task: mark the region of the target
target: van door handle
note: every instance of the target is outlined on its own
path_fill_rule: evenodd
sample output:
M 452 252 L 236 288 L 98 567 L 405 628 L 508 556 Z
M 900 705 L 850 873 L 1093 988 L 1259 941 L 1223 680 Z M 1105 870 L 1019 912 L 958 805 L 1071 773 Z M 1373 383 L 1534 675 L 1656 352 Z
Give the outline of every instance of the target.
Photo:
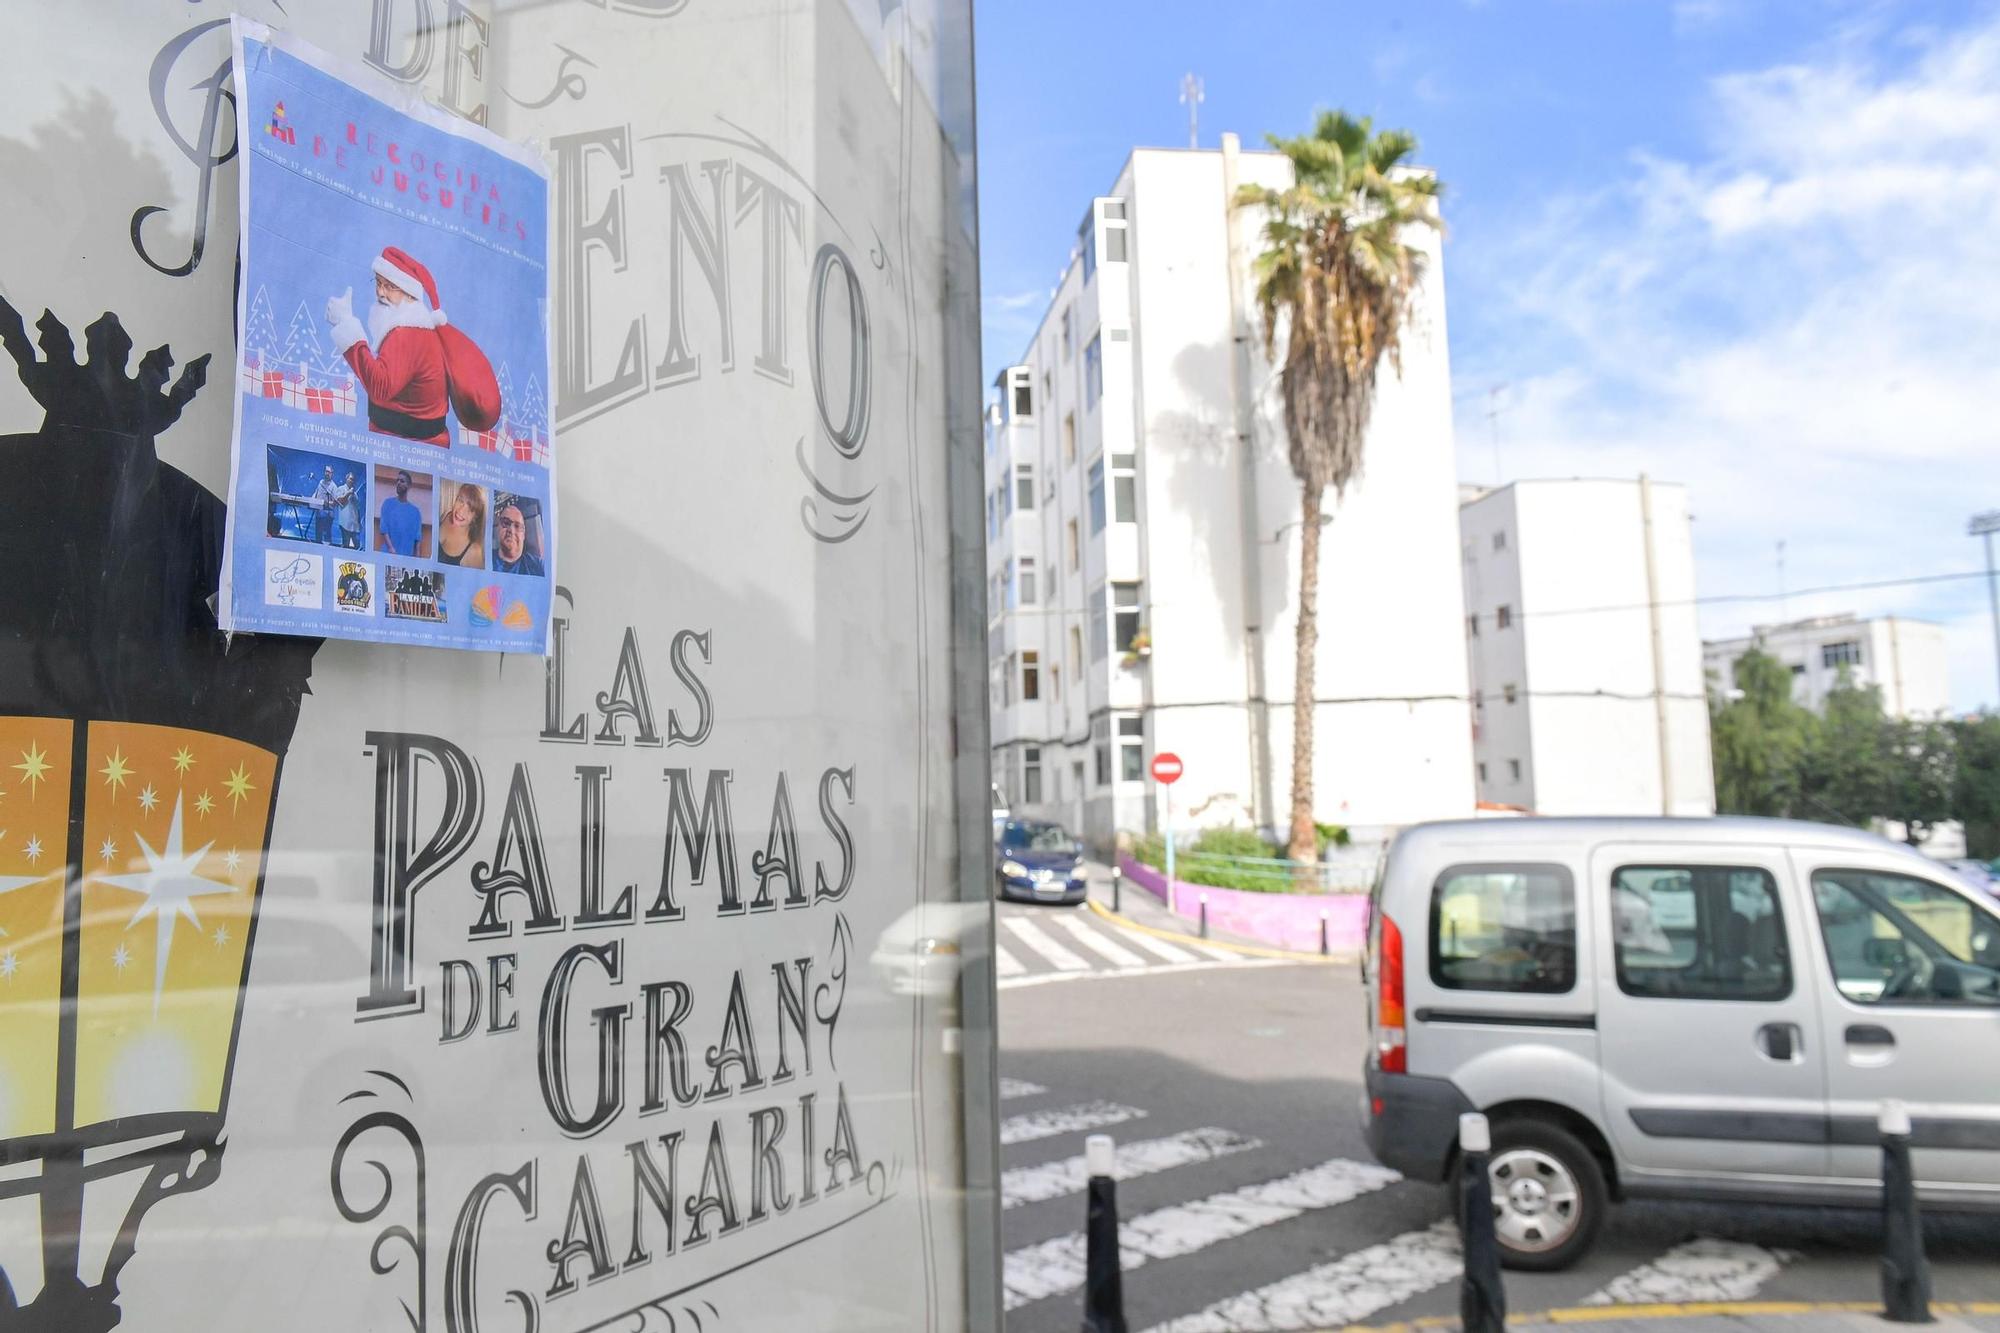
M 1848 1045 L 1861 1046 L 1882 1046 L 1893 1047 L 1896 1043 L 1893 1034 L 1885 1027 L 1872 1024 L 1857 1024 L 1846 1027 L 1845 1038 Z
M 1802 1035 L 1797 1025 L 1790 1023 L 1770 1023 L 1759 1028 L 1756 1035 L 1756 1043 L 1760 1051 L 1772 1061 L 1790 1063 L 1802 1055 Z

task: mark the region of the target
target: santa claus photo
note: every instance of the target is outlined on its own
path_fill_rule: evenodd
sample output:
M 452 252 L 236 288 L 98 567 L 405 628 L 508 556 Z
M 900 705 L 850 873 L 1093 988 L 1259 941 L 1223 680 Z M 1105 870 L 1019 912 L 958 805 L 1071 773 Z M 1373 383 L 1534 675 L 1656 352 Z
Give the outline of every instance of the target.
M 450 425 L 454 416 L 463 430 L 489 431 L 502 415 L 501 389 L 491 365 L 472 338 L 449 323 L 432 271 L 405 250 L 390 245 L 373 259 L 372 300 L 365 305 L 366 323 L 355 311 L 352 287 L 327 301 L 326 311 L 335 351 L 350 367 L 366 396 L 369 427 L 374 432 L 449 448 L 452 443 Z

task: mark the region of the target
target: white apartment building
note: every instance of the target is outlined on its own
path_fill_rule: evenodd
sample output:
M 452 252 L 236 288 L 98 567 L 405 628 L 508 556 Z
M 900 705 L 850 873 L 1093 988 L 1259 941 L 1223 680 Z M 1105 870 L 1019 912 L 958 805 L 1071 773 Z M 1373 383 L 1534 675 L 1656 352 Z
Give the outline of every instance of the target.
M 1552 815 L 1713 815 L 1715 795 L 1701 643 L 1696 622 L 1690 516 L 1684 487 L 1641 480 L 1522 480 L 1493 490 L 1472 491 L 1460 510 L 1469 656 L 1474 702 L 1475 784 L 1481 801 Z
M 1173 794 L 1178 828 L 1202 822 L 1282 827 L 1289 808 L 1299 495 L 1283 449 L 1279 396 L 1250 300 L 1260 221 L 1228 207 L 1239 182 L 1289 183 L 1289 163 L 1277 153 L 1238 151 L 1231 135 L 1221 151 L 1134 150 L 1111 189 L 1085 209 L 1077 248 L 1021 361 L 1000 374 L 986 433 L 994 779 L 1014 810 L 1059 820 L 1101 848 L 1117 833 L 1159 827 L 1164 791 L 1146 777 L 1152 754 L 1175 751 L 1186 769 Z M 1362 479 L 1336 504 L 1323 534 L 1316 711 L 1316 815 L 1366 832 L 1473 810 L 1462 594 L 1456 562 L 1456 491 L 1442 277 L 1437 241 L 1429 236 L 1430 265 L 1399 378 L 1384 370 Z
M 1950 710 L 1948 671 L 1943 627 L 1934 623 L 1891 616 L 1862 619 L 1847 613 L 1754 628 L 1750 636 L 1706 643 L 1703 652 L 1710 688 L 1725 694 L 1734 689 L 1734 664 L 1755 645 L 1790 668 L 1795 701 L 1818 712 L 1845 668 L 1856 685 L 1879 687 L 1884 709 L 1891 717 L 1940 717 Z

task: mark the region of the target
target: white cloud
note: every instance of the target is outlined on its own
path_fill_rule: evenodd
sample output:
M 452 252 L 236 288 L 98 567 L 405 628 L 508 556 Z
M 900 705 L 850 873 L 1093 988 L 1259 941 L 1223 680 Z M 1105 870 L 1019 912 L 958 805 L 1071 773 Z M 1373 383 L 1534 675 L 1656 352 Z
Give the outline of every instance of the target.
M 1718 78 L 1708 88 L 1706 151 L 1683 160 L 1638 156 L 1612 186 L 1555 200 L 1494 253 L 1469 258 L 1506 311 L 1485 344 L 1456 349 L 1461 383 L 1508 382 L 1501 425 L 1509 475 L 1651 474 L 1691 486 L 1703 593 L 1776 589 L 1775 542 L 1787 541 L 1787 581 L 1794 587 L 1976 568 L 1980 556 L 1963 529 L 1967 513 L 2000 501 L 2000 19 L 1953 33 L 1849 34 L 1804 62 Z M 1950 623 L 1956 705 L 1995 701 L 1992 650 L 1964 626 L 1985 609 L 1983 584 L 1958 583 L 1786 605 L 1790 615 L 1822 610 L 1895 611 Z M 1460 399 L 1463 471 L 1473 479 L 1493 472 L 1484 395 Z M 1776 602 L 1705 612 L 1704 630 L 1717 635 L 1779 616 Z

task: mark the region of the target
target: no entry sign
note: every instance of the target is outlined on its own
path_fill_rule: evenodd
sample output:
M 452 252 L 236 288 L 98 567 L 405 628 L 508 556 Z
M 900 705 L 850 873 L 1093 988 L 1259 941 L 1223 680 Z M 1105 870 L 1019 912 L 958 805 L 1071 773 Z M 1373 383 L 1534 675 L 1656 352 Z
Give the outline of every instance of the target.
M 1156 755 L 1151 762 L 1151 773 L 1154 779 L 1160 783 L 1170 785 L 1178 780 L 1182 775 L 1184 768 L 1182 761 L 1178 755 L 1171 752 L 1163 752 Z

